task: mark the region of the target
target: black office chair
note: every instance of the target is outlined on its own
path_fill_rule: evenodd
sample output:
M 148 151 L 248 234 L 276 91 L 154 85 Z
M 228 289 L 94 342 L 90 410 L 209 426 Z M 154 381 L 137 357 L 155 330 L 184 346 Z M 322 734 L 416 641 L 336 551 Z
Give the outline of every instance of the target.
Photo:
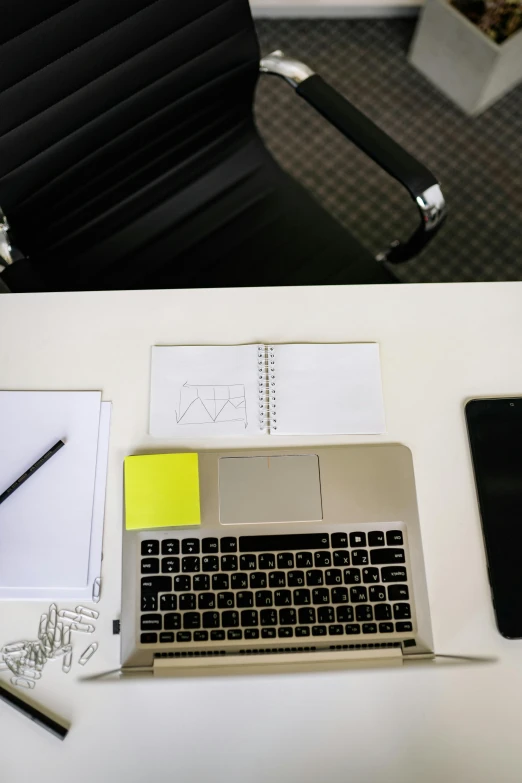
M 412 238 L 404 244 L 396 242 L 377 261 L 275 162 L 258 134 L 251 109 L 260 67 L 258 43 L 247 0 L 34 0 L 27 2 L 3 0 L 0 30 L 0 245 L 2 279 L 10 291 L 83 290 L 395 282 L 388 263 L 406 261 L 421 249 L 437 231 L 444 217 L 444 201 L 435 177 L 305 65 L 275 52 L 261 60 L 261 72 L 279 75 L 344 134 L 408 189 L 420 210 L 421 224 Z

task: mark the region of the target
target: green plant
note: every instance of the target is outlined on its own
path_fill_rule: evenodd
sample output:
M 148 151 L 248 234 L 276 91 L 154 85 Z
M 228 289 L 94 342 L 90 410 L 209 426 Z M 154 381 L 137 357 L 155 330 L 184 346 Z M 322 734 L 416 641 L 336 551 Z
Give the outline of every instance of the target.
M 522 27 L 522 0 L 449 0 L 449 2 L 485 33 L 496 42 L 500 44 Z

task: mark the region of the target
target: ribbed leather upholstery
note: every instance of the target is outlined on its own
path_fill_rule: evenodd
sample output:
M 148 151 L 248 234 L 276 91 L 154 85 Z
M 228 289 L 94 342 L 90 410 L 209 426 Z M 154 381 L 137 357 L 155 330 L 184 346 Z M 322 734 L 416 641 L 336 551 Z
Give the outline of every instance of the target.
M 30 267 L 19 261 L 3 276 L 13 290 L 55 290 L 296 284 L 339 282 L 389 282 L 392 278 L 275 163 L 258 136 L 251 113 L 260 55 L 247 0 L 76 0 L 1 0 L 0 49 L 0 204 L 8 216 L 18 245 L 30 256 Z

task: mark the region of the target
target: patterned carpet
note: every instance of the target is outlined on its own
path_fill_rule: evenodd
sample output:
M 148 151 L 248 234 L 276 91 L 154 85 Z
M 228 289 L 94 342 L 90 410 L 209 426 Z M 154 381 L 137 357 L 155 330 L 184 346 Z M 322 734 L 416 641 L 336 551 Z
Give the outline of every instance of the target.
M 440 234 L 423 254 L 405 266 L 395 268 L 400 279 L 406 282 L 490 281 L 522 280 L 522 85 L 515 89 L 478 118 L 468 118 L 407 63 L 406 54 L 416 22 L 410 20 L 258 20 L 256 24 L 263 54 L 278 49 L 302 59 L 434 171 L 441 182 L 451 213 Z M 405 191 L 319 117 L 280 79 L 264 76 L 258 88 L 256 112 L 260 130 L 277 159 L 375 254 L 396 237 L 404 237 L 416 223 L 416 210 Z

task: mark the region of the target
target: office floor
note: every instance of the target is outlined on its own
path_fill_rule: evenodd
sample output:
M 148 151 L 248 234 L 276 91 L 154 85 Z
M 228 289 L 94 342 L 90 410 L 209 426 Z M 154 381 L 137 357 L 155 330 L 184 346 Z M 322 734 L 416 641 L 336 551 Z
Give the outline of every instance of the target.
M 522 86 L 517 88 L 476 119 L 468 118 L 407 63 L 406 54 L 416 23 L 412 20 L 260 20 L 256 23 L 263 54 L 278 48 L 305 61 L 433 170 L 441 181 L 451 212 L 445 227 L 424 254 L 409 264 L 395 269 L 403 282 L 499 281 L 522 280 Z M 317 198 L 368 247 L 376 252 L 415 225 L 416 212 L 405 191 L 301 101 L 282 80 L 264 76 L 260 82 L 255 104 L 259 127 L 272 151 L 286 169 L 308 187 Z

